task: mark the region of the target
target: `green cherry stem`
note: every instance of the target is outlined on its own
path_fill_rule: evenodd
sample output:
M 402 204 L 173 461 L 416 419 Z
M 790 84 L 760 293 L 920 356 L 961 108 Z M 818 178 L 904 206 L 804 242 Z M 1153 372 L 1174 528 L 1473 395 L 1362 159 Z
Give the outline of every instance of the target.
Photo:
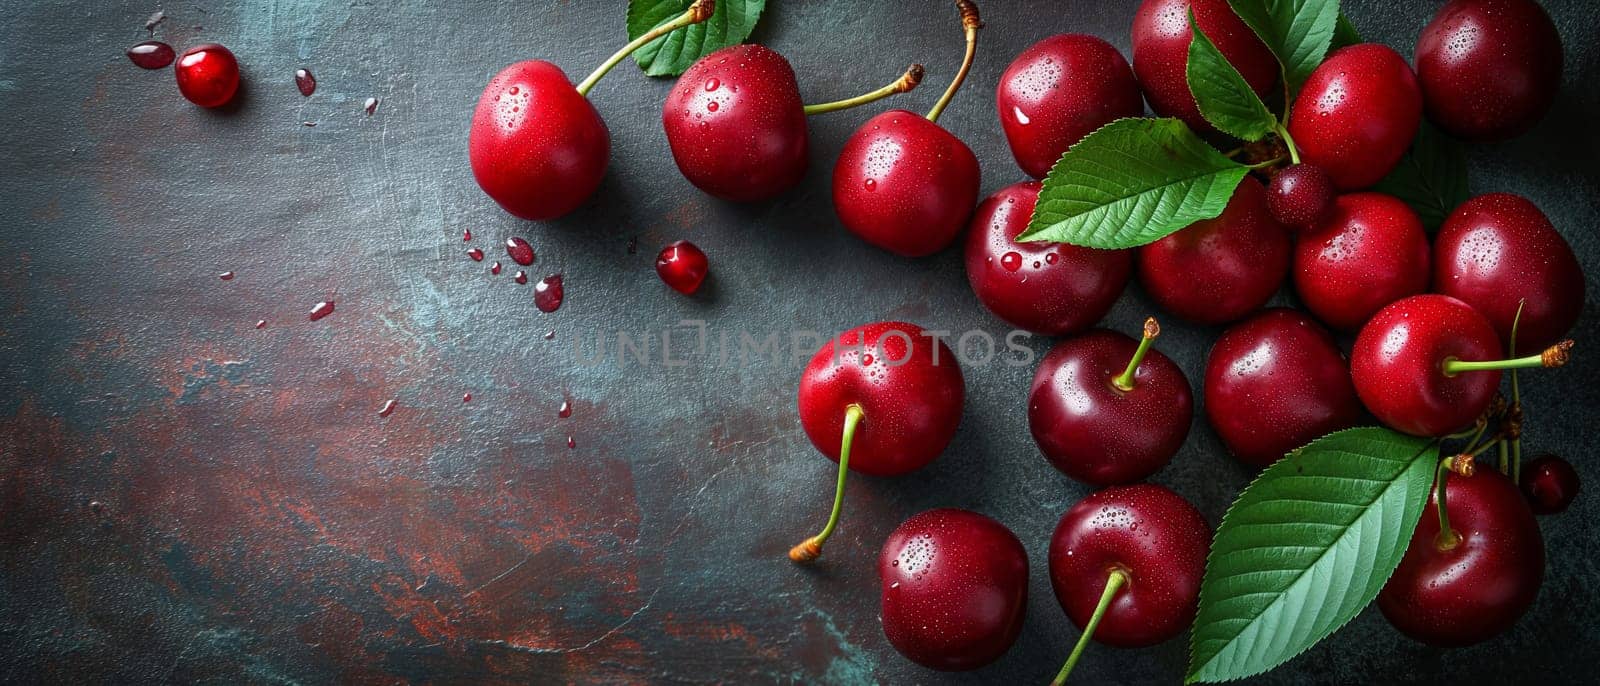
M 610 71 L 625 58 L 643 46 L 675 30 L 703 22 L 711 17 L 715 9 L 715 0 L 696 0 L 685 12 L 672 21 L 662 24 L 631 41 L 611 56 L 594 71 L 575 87 L 580 95 L 587 97 L 591 89 Z
M 841 515 L 850 455 L 854 436 L 864 415 L 859 405 L 853 404 L 846 407 L 842 436 L 835 495 L 830 516 L 823 530 L 818 534 L 793 547 L 789 553 L 790 559 L 797 563 L 808 563 L 817 559 L 821 554 L 821 547 L 835 532 Z
M 1510 476 L 1514 484 L 1520 485 L 1521 457 L 1521 426 L 1523 418 L 1523 412 L 1520 400 L 1520 385 L 1517 371 L 1513 369 L 1510 373 L 1510 380 L 1512 392 L 1512 399 L 1508 411 L 1509 420 L 1513 427 L 1509 443 L 1511 455 Z M 1521 315 L 1526 303 L 1526 299 L 1521 299 L 1511 327 L 1508 354 L 1515 357 L 1516 344 Z M 1502 463 L 1502 472 L 1507 469 Z
M 1460 534 L 1451 527 L 1449 522 L 1446 497 L 1446 480 L 1449 473 L 1455 471 L 1469 477 L 1474 469 L 1474 463 L 1471 457 L 1466 455 L 1458 455 L 1440 461 L 1436 474 L 1436 506 L 1439 523 L 1439 531 L 1435 540 L 1436 548 L 1441 551 L 1447 551 L 1456 547 L 1462 540 Z
M 1125 392 L 1133 391 L 1135 376 L 1138 367 L 1146 356 L 1154 340 L 1160 333 L 1160 327 L 1155 317 L 1148 317 L 1144 324 L 1142 338 L 1129 363 L 1123 372 L 1112 380 L 1113 385 L 1118 389 Z
M 873 91 L 847 99 L 804 106 L 803 110 L 806 115 L 822 114 L 846 109 L 870 103 L 895 94 L 909 92 L 919 85 L 924 75 L 924 67 L 920 64 L 913 64 L 895 82 Z
M 1275 124 L 1276 132 L 1284 142 L 1290 156 L 1291 163 L 1296 164 L 1300 164 L 1301 160 L 1295 142 L 1286 127 L 1280 122 Z
M 978 30 L 983 27 L 976 4 L 969 0 L 956 0 L 964 31 L 966 43 L 965 53 L 961 67 L 953 80 L 926 116 L 929 121 L 936 122 L 955 94 L 960 88 L 969 73 L 975 57 Z
M 1129 580 L 1127 573 L 1120 569 L 1112 569 L 1109 573 L 1103 592 L 1093 613 L 1064 665 L 1053 680 L 1050 686 L 1062 686 L 1068 678 L 1116 594 Z
M 1526 368 L 1550 368 L 1563 366 L 1570 358 L 1569 352 L 1575 343 L 1569 339 L 1551 346 L 1539 354 L 1505 360 L 1483 361 L 1466 361 L 1447 357 L 1442 366 L 1445 376 L 1454 376 L 1462 372 L 1477 371 L 1510 370 Z

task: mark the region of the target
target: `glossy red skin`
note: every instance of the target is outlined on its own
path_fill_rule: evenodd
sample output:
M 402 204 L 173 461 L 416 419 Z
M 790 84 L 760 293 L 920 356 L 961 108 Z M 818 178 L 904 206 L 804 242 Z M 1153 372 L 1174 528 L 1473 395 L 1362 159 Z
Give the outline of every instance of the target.
M 1377 193 L 1356 193 L 1338 197 L 1327 220 L 1298 236 L 1293 261 L 1293 278 L 1296 291 L 1305 307 L 1331 328 L 1349 331 L 1361 327 L 1377 310 L 1399 299 L 1427 291 L 1430 278 L 1430 249 L 1425 229 L 1413 209 L 1394 197 Z
M 1138 249 L 1138 275 L 1143 288 L 1161 308 L 1191 322 L 1217 324 L 1237 320 L 1262 307 L 1278 290 L 1288 274 L 1291 251 L 1290 232 L 1269 215 L 1264 187 L 1252 177 L 1246 177 L 1239 185 L 1222 214 L 1213 219 L 1200 221 Z
M 1293 229 L 1302 229 L 1312 227 L 1324 220 L 1331 209 L 1337 192 L 1330 177 L 1320 167 L 1304 164 L 1292 164 L 1274 175 L 1268 188 L 1268 208 L 1274 218 L 1282 224 Z
M 1557 514 L 1567 509 L 1579 493 L 1581 484 L 1579 476 L 1570 463 L 1554 455 L 1544 454 L 1530 461 L 1522 467 L 1520 487 L 1533 512 L 1540 515 Z
M 1347 363 L 1332 335 L 1309 317 L 1295 310 L 1276 308 L 1261 313 L 1228 329 L 1219 337 L 1209 353 L 1204 380 L 1204 406 L 1208 420 L 1231 453 L 1242 462 L 1257 467 L 1267 467 L 1288 452 L 1326 434 L 1353 426 L 1362 418 L 1362 408 L 1356 395 Z
M 877 563 L 881 587 L 881 622 L 888 641 L 904 656 L 926 667 L 946 671 L 972 670 L 995 661 L 1011 647 L 1021 630 L 1027 604 L 1028 563 L 1022 543 L 1004 525 L 984 515 L 960 509 L 943 508 L 923 512 L 902 523 L 886 540 Z
M 1002 75 L 996 90 L 996 108 L 1008 143 L 1019 166 L 1029 175 L 1041 179 L 1070 146 L 1095 130 L 1119 118 L 1136 117 L 1143 113 L 1143 99 L 1131 68 L 1115 47 L 1100 38 L 1083 34 L 1059 34 L 1041 40 L 1020 53 Z
M 610 152 L 609 132 L 597 111 L 556 65 L 539 59 L 511 64 L 496 75 L 485 88 L 476 107 L 469 135 L 469 156 L 474 176 L 480 187 L 506 211 L 527 220 L 548 220 L 568 214 L 591 196 L 603 178 Z
M 1473 198 L 1454 210 L 1435 237 L 1433 290 L 1465 301 L 1490 321 L 1507 350 L 1512 349 L 1510 335 L 1520 301 L 1526 301 L 1518 328 L 1517 352 L 1530 354 L 1559 341 L 1577 321 L 1585 302 L 1585 285 L 1583 272 L 1570 246 L 1539 208 L 1523 197 L 1498 192 Z
M 849 469 L 874 476 L 891 476 L 911 472 L 928 464 L 942 452 L 954 435 L 962 413 L 964 382 L 957 358 L 948 346 L 925 335 L 921 326 L 903 322 L 879 322 L 850 329 L 822 346 L 803 371 L 799 388 L 799 413 L 803 429 L 817 450 L 838 462 L 845 414 L 849 404 L 860 405 L 864 414 L 854 437 Z
M 1421 34 L 1415 51 L 1418 77 L 1429 119 L 1457 137 L 1478 141 L 1497 141 L 1511 138 L 1530 130 L 1548 111 L 1560 87 L 1563 57 L 1561 39 L 1551 18 L 1539 4 L 1531 0 L 1453 0 L 1441 7 Z
M 656 263 L 656 270 L 662 281 L 675 290 L 686 295 L 691 295 L 698 290 L 708 273 L 708 261 L 706 255 L 695 245 L 688 241 L 677 241 L 664 248 L 658 256 Z
M 1031 242 L 1021 243 L 1014 240 L 1028 225 L 1042 184 L 1038 182 L 1023 182 L 1004 187 L 978 205 L 965 239 L 965 263 L 968 280 L 975 294 L 990 312 L 1011 325 L 1040 334 L 1056 336 L 1084 331 L 1103 318 L 1123 291 L 1132 269 L 1132 252 L 1124 250 L 1101 250 L 1060 243 Z M 1007 254 L 1016 253 L 1016 270 L 1007 269 Z
M 1446 480 L 1448 516 L 1451 528 L 1463 538 L 1460 544 L 1448 551 L 1440 551 L 1436 544 L 1439 529 L 1436 491 L 1423 512 L 1403 560 L 1376 599 L 1380 609 L 1394 627 L 1411 638 L 1434 646 L 1457 647 L 1478 643 L 1508 630 L 1525 612 L 1536 598 L 1543 579 L 1545 550 L 1538 524 L 1518 489 L 1509 479 L 1492 469 L 1479 468 L 1470 478 L 1449 473 Z
M 1445 360 L 1451 357 L 1465 361 L 1502 360 L 1502 352 L 1493 328 L 1483 316 L 1461 301 L 1446 296 L 1429 294 L 1409 297 L 1385 307 L 1360 331 L 1351 354 L 1351 375 L 1358 396 L 1374 417 L 1392 428 L 1418 436 L 1443 436 L 1472 424 L 1490 404 L 1500 383 L 1500 371 L 1471 371 L 1448 376 L 1442 371 Z
M 770 198 L 797 185 L 807 169 L 808 130 L 794 71 L 783 56 L 761 45 L 745 44 L 721 49 L 697 61 L 677 81 L 663 105 L 662 121 L 677 167 L 691 183 L 707 193 L 729 201 L 746 202 Z
M 832 195 L 836 213 L 845 227 L 872 245 L 909 257 L 927 256 L 946 248 L 964 227 L 977 201 L 980 176 L 978 162 L 968 146 L 945 129 L 917 114 L 895 109 L 872 118 L 855 131 L 842 148 L 833 173 Z
M 1135 373 L 1133 390 L 1124 392 L 1113 385 L 1113 379 L 1125 370 L 1139 343 L 1117 331 L 1097 330 L 1057 343 L 1042 360 L 1031 385 L 1028 410 L 1029 428 L 1037 444 L 1053 466 L 1072 478 L 1096 486 L 1134 482 L 1147 477 L 1164 467 L 1183 444 L 1193 416 L 1193 400 L 1189 382 L 1179 367 L 1158 350 L 1151 348 Z
M 1226 0 L 1145 0 L 1136 13 L 1132 27 L 1132 49 L 1133 67 L 1139 84 L 1152 110 L 1161 116 L 1178 117 L 1199 133 L 1215 130 L 1200 114 L 1187 81 L 1187 58 L 1192 37 L 1188 17 L 1191 5 L 1201 30 L 1258 95 L 1265 96 L 1278 80 L 1279 68 L 1276 58 L 1250 28 L 1234 13 Z
M 1190 503 L 1169 489 L 1149 483 L 1108 488 L 1088 495 L 1064 514 L 1052 536 L 1048 555 L 1050 579 L 1058 602 L 1071 620 L 1081 628 L 1089 621 L 1104 589 L 1110 569 L 1121 569 L 1131 580 L 1116 594 L 1092 637 L 1098 643 L 1120 647 L 1145 647 L 1171 639 L 1184 631 L 1195 616 L 1206 557 L 1213 533 L 1204 518 Z
M 1402 158 L 1414 138 L 1421 122 L 1422 96 L 1412 69 L 1398 53 L 1383 45 L 1367 43 L 1336 49 L 1310 76 L 1297 97 L 1287 127 L 1298 148 L 1302 162 L 1321 167 L 1341 191 L 1368 189 L 1390 172 Z
M 219 44 L 209 43 L 188 48 L 174 62 L 175 78 L 181 94 L 192 103 L 205 108 L 215 108 L 223 106 L 230 102 L 236 93 L 240 82 L 240 70 L 236 57 L 225 47 Z

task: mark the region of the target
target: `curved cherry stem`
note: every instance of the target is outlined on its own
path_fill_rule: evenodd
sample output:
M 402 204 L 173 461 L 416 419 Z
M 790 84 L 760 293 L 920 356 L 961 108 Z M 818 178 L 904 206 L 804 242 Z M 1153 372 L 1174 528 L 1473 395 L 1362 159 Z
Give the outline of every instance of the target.
M 1286 127 L 1281 122 L 1275 124 L 1276 132 L 1284 142 L 1289 154 L 1291 163 L 1300 165 L 1301 161 L 1295 142 Z
M 983 27 L 976 4 L 969 0 L 956 0 L 965 34 L 966 48 L 962 64 L 954 79 L 925 117 L 935 123 L 955 94 L 959 90 L 971 69 L 975 56 L 978 30 Z
M 1050 686 L 1062 686 L 1068 678 L 1116 594 L 1129 580 L 1127 573 L 1120 569 L 1112 569 L 1109 573 L 1105 587 L 1093 613 L 1064 665 L 1053 680 Z
M 1452 376 L 1463 372 L 1476 371 L 1511 370 L 1526 368 L 1551 368 L 1563 366 L 1570 358 L 1570 349 L 1574 346 L 1574 342 L 1568 339 L 1551 346 L 1539 354 L 1510 359 L 1489 361 L 1466 361 L 1447 357 L 1442 366 L 1445 375 Z
M 1439 531 L 1435 540 L 1435 547 L 1441 551 L 1448 551 L 1459 545 L 1462 539 L 1459 533 L 1450 526 L 1448 515 L 1446 482 L 1449 474 L 1453 472 L 1466 476 L 1471 476 L 1475 468 L 1474 455 L 1461 454 L 1448 458 L 1442 459 L 1436 471 L 1436 506 L 1439 523 Z
M 864 413 L 858 405 L 850 404 L 846 409 L 841 444 L 836 490 L 829 519 L 821 532 L 790 549 L 789 556 L 792 561 L 799 563 L 809 563 L 820 557 L 822 545 L 835 533 L 841 515 L 850 455 L 854 436 Z
M 1144 323 L 1143 334 L 1138 346 L 1125 370 L 1119 375 L 1113 379 L 1113 385 L 1118 389 L 1125 392 L 1133 391 L 1135 375 L 1138 367 L 1146 356 L 1154 340 L 1160 333 L 1160 327 L 1155 317 L 1148 317 Z
M 1521 457 L 1521 433 L 1522 411 L 1520 400 L 1520 385 L 1517 371 L 1513 369 L 1510 373 L 1510 380 L 1512 392 L 1512 399 L 1508 414 L 1516 425 L 1510 440 L 1511 465 L 1509 474 L 1514 484 L 1520 485 Z M 1521 298 L 1511 327 L 1508 354 L 1515 357 L 1516 344 L 1521 316 L 1527 300 Z M 1506 466 L 1502 464 L 1502 471 L 1506 471 Z
M 575 87 L 580 95 L 586 96 L 589 92 L 603 77 L 625 58 L 643 46 L 675 30 L 705 21 L 711 17 L 715 9 L 715 0 L 696 0 L 685 12 L 673 20 L 648 31 L 630 42 L 611 56 Z
M 922 64 L 912 64 L 896 81 L 876 90 L 850 98 L 831 102 L 809 105 L 805 105 L 803 109 L 806 116 L 832 112 L 847 109 L 876 101 L 894 94 L 909 92 L 919 85 L 925 72 Z

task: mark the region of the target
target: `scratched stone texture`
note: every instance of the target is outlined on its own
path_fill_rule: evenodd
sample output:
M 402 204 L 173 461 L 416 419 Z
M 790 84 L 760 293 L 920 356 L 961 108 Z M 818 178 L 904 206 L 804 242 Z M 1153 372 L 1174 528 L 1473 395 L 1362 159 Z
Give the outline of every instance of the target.
M 838 330 L 875 319 L 905 318 L 939 330 L 1006 332 L 970 295 L 957 250 L 914 262 L 871 249 L 843 231 L 829 209 L 828 169 L 849 131 L 882 105 L 812 120 L 812 170 L 802 187 L 772 202 L 737 207 L 698 194 L 673 168 L 658 118 L 670 81 L 648 79 L 626 62 L 592 93 L 615 146 L 606 182 L 590 202 L 562 221 L 528 224 L 499 211 L 473 184 L 466 161 L 467 120 L 480 89 L 497 69 L 522 58 L 551 58 L 578 79 L 624 40 L 622 2 L 133 2 L 8 1 L 0 44 L 0 681 L 11 683 L 603 682 L 1010 683 L 1047 681 L 1078 634 L 1051 597 L 1043 555 L 1056 518 L 1087 491 L 1049 468 L 1027 435 L 1024 408 L 1031 367 L 969 366 L 967 408 L 957 440 L 933 466 L 902 479 L 853 479 L 843 528 L 819 566 L 801 570 L 784 559 L 786 548 L 821 524 L 835 468 L 805 441 L 794 411 L 797 363 L 717 361 L 718 336 Z M 1026 630 L 1005 658 L 974 674 L 941 675 L 901 659 L 881 636 L 874 562 L 880 541 L 906 516 L 937 505 L 974 508 L 1006 522 L 1026 544 L 1033 566 Z M 1588 492 L 1567 515 L 1541 520 L 1551 554 L 1540 600 L 1512 632 L 1481 647 L 1445 652 L 1404 640 L 1373 610 L 1258 683 L 1592 683 L 1600 642 L 1600 563 L 1592 553 L 1600 498 Z M 807 101 L 839 98 L 888 81 L 912 60 L 927 63 L 930 83 L 896 104 L 927 109 L 960 60 L 958 21 L 946 3 L 774 2 L 752 37 L 790 57 Z M 1474 190 L 1525 193 L 1551 215 L 1591 273 L 1600 273 L 1598 17 L 1582 0 L 1550 1 L 1567 43 L 1564 89 L 1549 119 L 1524 139 L 1470 150 Z M 1126 51 L 1134 2 L 987 1 L 979 56 L 967 88 L 941 120 L 979 154 L 986 193 L 1020 178 L 992 112 L 996 78 L 1017 51 L 1052 32 L 1094 32 Z M 1592 442 L 1600 404 L 1593 352 L 1600 341 L 1591 280 L 1576 364 L 1561 373 L 1527 375 L 1532 447 L 1566 454 L 1596 484 Z M 157 6 L 169 17 L 154 34 L 180 48 L 209 39 L 227 44 L 244 64 L 244 92 L 228 112 L 203 112 L 179 98 L 170 72 L 137 70 L 123 56 Z M 1214 524 L 1251 474 L 1226 456 L 1198 413 L 1187 446 L 1155 479 L 1190 497 Z M 1143 651 L 1091 648 L 1078 670 L 1079 683 L 1177 683 L 1186 660 L 1184 639 Z M 506 236 L 526 235 L 540 255 L 531 276 L 565 273 L 568 304 L 552 315 L 534 309 L 531 289 L 464 257 L 463 229 L 495 259 Z M 1360 0 L 1345 7 L 1362 31 L 1407 53 L 1436 3 Z M 709 291 L 691 300 L 667 290 L 651 271 L 655 251 L 680 237 L 698 242 L 713 261 Z M 1160 346 L 1197 381 L 1215 330 L 1167 322 Z M 1152 306 L 1133 285 L 1106 323 L 1132 332 Z M 615 360 L 615 332 L 655 336 L 651 364 Z M 714 344 L 706 355 L 684 350 L 696 332 L 675 323 L 703 319 Z M 604 335 L 613 355 L 586 366 L 574 345 Z M 298 95 L 291 74 L 304 65 L 321 83 L 314 97 Z M 313 324 L 305 313 L 321 299 L 337 299 L 337 313 Z M 660 333 L 671 328 L 680 366 L 662 364 Z M 391 397 L 399 408 L 385 420 L 375 413 Z

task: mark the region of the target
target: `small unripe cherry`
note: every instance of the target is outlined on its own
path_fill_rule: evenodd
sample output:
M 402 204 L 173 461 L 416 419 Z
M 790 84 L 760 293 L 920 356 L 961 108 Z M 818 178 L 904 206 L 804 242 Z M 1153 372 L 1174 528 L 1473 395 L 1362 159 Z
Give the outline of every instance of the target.
M 1315 225 L 1328 215 L 1337 192 L 1332 180 L 1322 168 L 1308 164 L 1294 164 L 1284 168 L 1273 177 L 1268 187 L 1268 210 L 1279 223 L 1294 229 L 1304 229 Z

